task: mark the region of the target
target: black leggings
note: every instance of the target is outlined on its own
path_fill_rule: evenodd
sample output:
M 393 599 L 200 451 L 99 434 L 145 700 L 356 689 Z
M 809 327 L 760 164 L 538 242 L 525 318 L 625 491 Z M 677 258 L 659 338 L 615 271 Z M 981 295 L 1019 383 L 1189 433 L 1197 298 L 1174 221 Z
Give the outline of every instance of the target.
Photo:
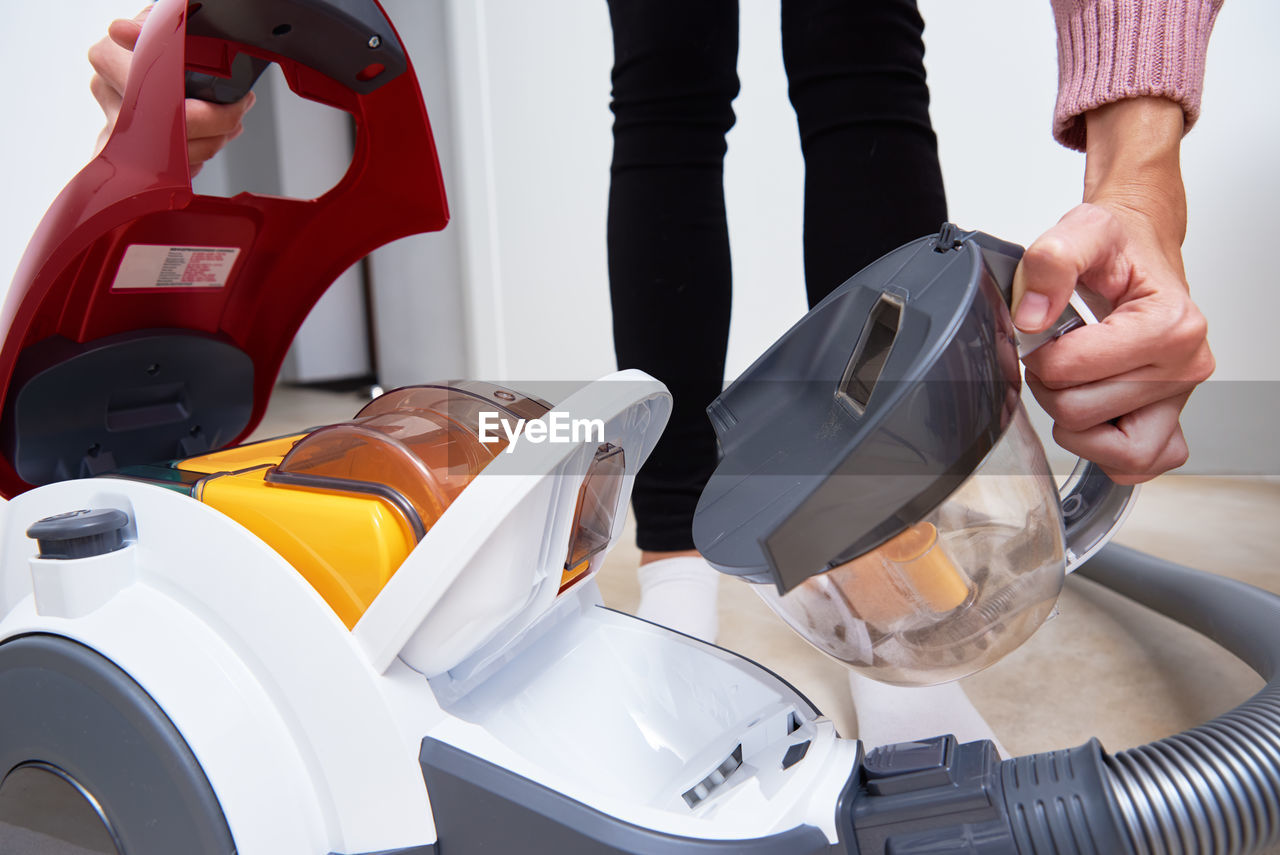
M 620 368 L 640 368 L 665 383 L 674 397 L 674 411 L 660 443 L 636 479 L 633 502 L 638 524 L 637 543 L 644 550 L 691 550 L 691 522 L 697 499 L 718 458 L 715 437 L 704 410 L 722 389 L 731 305 L 731 268 L 723 190 L 725 135 L 735 122 L 731 102 L 737 94 L 738 6 L 734 0 L 610 0 L 615 56 L 613 72 L 614 141 L 607 233 L 615 350 Z M 922 22 L 913 0 L 781 0 L 783 55 L 805 163 L 804 258 L 808 300 L 811 306 L 869 262 L 902 243 L 936 230 L 947 214 L 923 64 Z

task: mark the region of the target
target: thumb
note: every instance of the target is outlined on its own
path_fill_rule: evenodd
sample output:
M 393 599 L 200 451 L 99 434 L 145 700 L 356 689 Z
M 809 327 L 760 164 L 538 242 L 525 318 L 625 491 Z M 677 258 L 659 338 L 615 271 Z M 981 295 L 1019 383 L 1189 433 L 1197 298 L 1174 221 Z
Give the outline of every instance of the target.
M 142 25 L 149 14 L 152 7 L 147 6 L 131 19 L 119 19 L 112 21 L 108 27 L 108 34 L 112 41 L 124 49 L 131 51 L 135 48 L 137 40 L 141 32 Z
M 1063 313 L 1080 280 L 1092 272 L 1111 268 L 1123 248 L 1124 236 L 1120 224 L 1103 209 L 1089 204 L 1082 204 L 1071 210 L 1052 228 L 1035 240 L 1025 252 L 1014 274 L 1012 307 L 1014 324 L 1023 332 L 1036 333 L 1044 330 Z

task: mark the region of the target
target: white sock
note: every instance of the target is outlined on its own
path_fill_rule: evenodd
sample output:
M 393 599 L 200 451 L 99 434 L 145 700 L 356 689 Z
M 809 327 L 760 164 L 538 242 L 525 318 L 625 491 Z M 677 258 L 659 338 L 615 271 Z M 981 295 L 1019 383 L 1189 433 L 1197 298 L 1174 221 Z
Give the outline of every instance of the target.
M 879 682 L 850 670 L 849 681 L 858 721 L 858 735 L 867 751 L 877 746 L 920 739 L 951 733 L 962 743 L 983 739 L 991 739 L 1002 758 L 1010 757 L 986 721 L 973 705 L 957 681 L 929 687 L 900 687 Z
M 651 562 L 640 566 L 637 573 L 641 589 L 641 600 L 637 612 L 637 616 L 709 642 L 714 642 L 718 629 L 718 617 L 717 604 L 720 573 L 699 556 L 679 556 Z

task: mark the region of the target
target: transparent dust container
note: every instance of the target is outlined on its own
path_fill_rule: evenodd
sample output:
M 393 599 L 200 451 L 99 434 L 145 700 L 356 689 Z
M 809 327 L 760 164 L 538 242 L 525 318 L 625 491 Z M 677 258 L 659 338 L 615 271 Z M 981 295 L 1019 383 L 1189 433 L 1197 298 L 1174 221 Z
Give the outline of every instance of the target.
M 783 596 L 771 585 L 756 585 L 758 592 L 789 625 L 822 651 L 877 680 L 900 685 L 931 685 L 963 677 L 996 662 L 1026 640 L 1050 616 L 1065 577 L 1064 531 L 1058 492 L 1041 446 L 1021 406 L 1008 429 L 971 476 L 926 517 L 869 552 L 809 579 Z

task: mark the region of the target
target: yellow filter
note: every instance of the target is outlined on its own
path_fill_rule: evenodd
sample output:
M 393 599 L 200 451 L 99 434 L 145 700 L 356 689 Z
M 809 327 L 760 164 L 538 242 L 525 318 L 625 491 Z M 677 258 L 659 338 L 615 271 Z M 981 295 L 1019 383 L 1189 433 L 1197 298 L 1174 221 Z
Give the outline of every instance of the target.
M 883 629 L 926 608 L 933 612 L 942 613 L 957 607 L 967 600 L 971 591 L 968 579 L 953 563 L 939 540 L 936 527 L 927 521 L 906 530 L 876 549 L 829 571 L 833 583 L 860 617 L 872 625 Z
M 832 582 L 832 592 L 840 595 L 860 619 L 875 627 L 887 628 L 898 620 L 916 612 L 915 601 L 897 574 L 889 572 L 878 551 L 874 550 L 833 569 L 826 574 Z
M 965 575 L 958 570 L 939 541 L 936 527 L 932 523 L 922 522 L 908 529 L 881 546 L 877 552 L 897 569 L 920 598 L 935 612 L 946 612 L 960 605 L 970 596 L 970 586 Z

